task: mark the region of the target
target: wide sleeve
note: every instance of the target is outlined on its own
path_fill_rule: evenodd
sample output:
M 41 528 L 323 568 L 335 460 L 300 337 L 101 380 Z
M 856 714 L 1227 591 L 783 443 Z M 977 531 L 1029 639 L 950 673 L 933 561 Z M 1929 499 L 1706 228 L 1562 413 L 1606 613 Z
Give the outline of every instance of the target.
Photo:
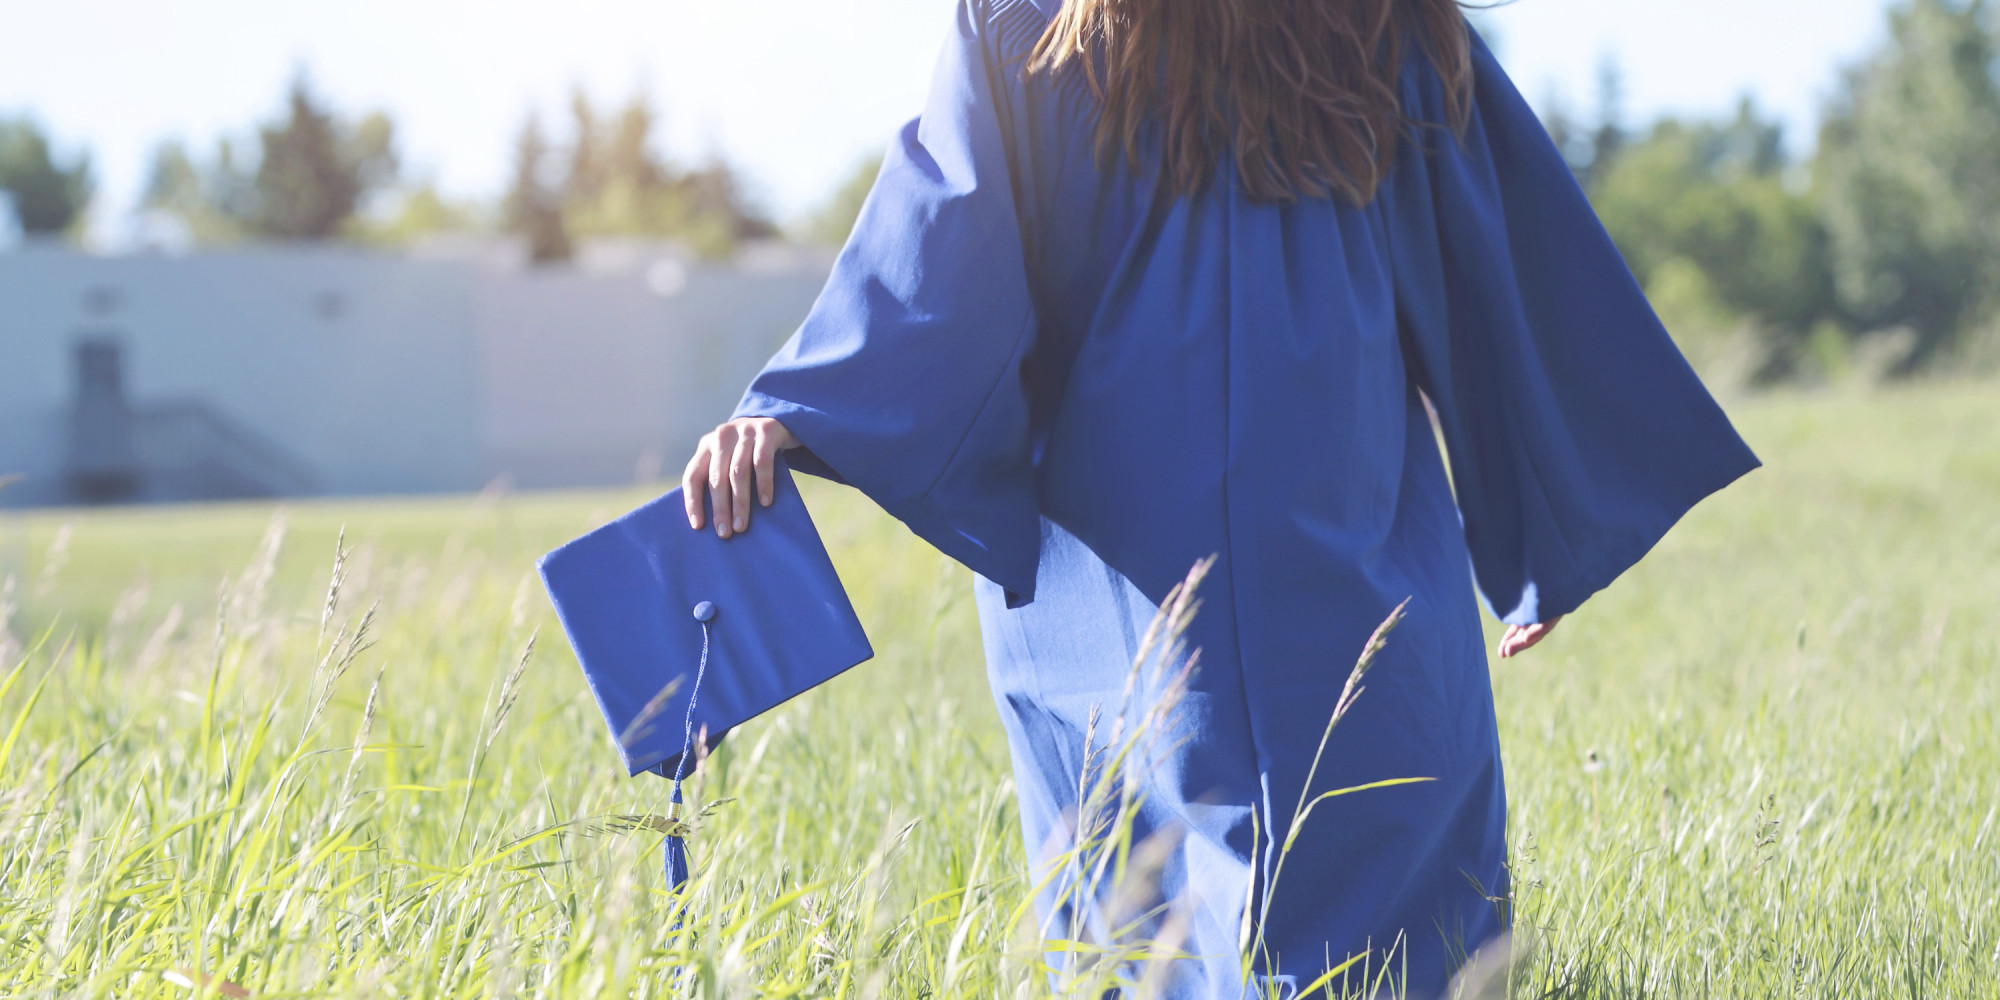
M 1413 378 L 1436 407 L 1478 586 L 1491 611 L 1510 624 L 1532 624 L 1571 611 L 1642 557 L 1691 506 L 1759 464 L 1672 342 L 1541 124 L 1483 43 L 1474 37 L 1474 111 L 1461 137 L 1445 128 L 1443 84 L 1430 63 L 1416 56 L 1403 81 L 1406 113 L 1417 122 L 1383 192 L 1401 328 Z
M 1023 363 L 1033 346 L 1036 328 L 1006 126 L 1012 85 L 993 46 L 982 0 L 961 0 L 954 29 L 938 61 L 927 105 L 894 142 L 830 278 L 804 323 L 750 385 L 735 415 L 778 418 L 804 446 L 790 457 L 796 469 L 852 484 L 940 550 L 1005 588 L 1016 605 L 1031 600 L 1041 540 Z

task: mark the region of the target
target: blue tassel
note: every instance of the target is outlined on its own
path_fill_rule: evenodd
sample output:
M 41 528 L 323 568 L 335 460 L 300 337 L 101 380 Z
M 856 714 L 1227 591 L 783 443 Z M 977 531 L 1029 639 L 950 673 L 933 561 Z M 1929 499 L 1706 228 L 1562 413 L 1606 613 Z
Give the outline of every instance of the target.
M 710 621 L 715 617 L 715 606 L 707 600 L 695 605 L 692 613 L 702 627 L 703 644 L 696 678 L 691 693 L 684 726 L 683 749 L 676 763 L 670 800 L 669 819 L 676 829 L 684 829 L 682 785 L 687 763 L 693 752 L 693 720 L 696 702 L 709 658 L 710 648 Z M 690 866 L 684 837 L 675 831 L 669 834 L 663 842 L 663 864 L 665 879 L 670 890 L 678 890 L 690 879 Z
M 685 841 L 682 836 L 670 834 L 665 840 L 663 846 L 663 860 L 666 884 L 672 889 L 677 890 L 689 880 L 690 873 Z M 676 786 L 671 800 L 676 807 L 681 804 L 680 787 Z M 677 807 L 673 812 L 678 815 Z

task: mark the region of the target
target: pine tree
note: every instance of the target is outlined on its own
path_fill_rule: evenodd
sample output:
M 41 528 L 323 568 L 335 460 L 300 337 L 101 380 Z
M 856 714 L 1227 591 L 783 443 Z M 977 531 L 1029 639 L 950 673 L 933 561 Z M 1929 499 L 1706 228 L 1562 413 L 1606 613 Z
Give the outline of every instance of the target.
M 1588 181 L 1592 186 L 1612 169 L 1618 156 L 1626 146 L 1628 138 L 1624 122 L 1624 86 L 1622 69 L 1615 59 L 1608 56 L 1600 64 L 1598 75 L 1598 124 L 1591 138 L 1591 155 Z
M 572 248 L 562 209 L 562 194 L 544 181 L 543 174 L 551 151 L 542 133 L 538 117 L 530 113 L 516 143 L 514 182 L 503 204 L 506 229 L 527 238 L 531 262 L 538 264 L 567 260 L 571 256 Z
M 281 239 L 322 240 L 337 236 L 343 224 L 354 215 L 364 194 L 393 180 L 396 164 L 393 148 L 393 128 L 387 118 L 377 113 L 350 130 L 315 100 L 303 75 L 293 81 L 287 100 L 288 116 L 283 122 L 261 129 L 262 156 L 256 173 L 257 227 L 264 235 Z

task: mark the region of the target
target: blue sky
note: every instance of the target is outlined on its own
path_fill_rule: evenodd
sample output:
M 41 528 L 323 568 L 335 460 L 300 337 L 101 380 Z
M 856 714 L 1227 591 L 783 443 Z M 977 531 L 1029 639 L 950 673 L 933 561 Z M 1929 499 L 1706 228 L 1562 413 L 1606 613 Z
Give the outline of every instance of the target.
M 294 68 L 305 65 L 322 93 L 345 111 L 386 108 L 398 122 L 406 164 L 454 196 L 492 197 L 505 185 L 512 137 L 531 106 L 557 125 L 573 86 L 608 104 L 643 90 L 664 115 L 666 152 L 687 161 L 719 150 L 746 169 L 760 198 L 783 218 L 807 210 L 918 107 L 953 0 L 571 0 L 563 4 L 510 0 L 180 0 L 165 4 L 132 0 L 6 1 L 8 30 L 0 36 L 0 114 L 34 113 L 70 148 L 87 145 L 95 157 L 101 192 L 93 230 L 110 241 L 142 185 L 151 147 L 176 136 L 205 149 L 219 133 L 246 134 L 254 123 L 272 117 Z M 1665 113 L 1721 113 L 1747 92 L 1784 119 L 1795 150 L 1809 145 L 1813 120 L 1842 67 L 1883 35 L 1884 0 L 1518 0 L 1482 15 L 1519 85 L 1538 105 L 1559 92 L 1577 112 L 1592 108 L 1598 67 L 1608 56 L 1623 66 L 1629 117 L 1640 122 Z

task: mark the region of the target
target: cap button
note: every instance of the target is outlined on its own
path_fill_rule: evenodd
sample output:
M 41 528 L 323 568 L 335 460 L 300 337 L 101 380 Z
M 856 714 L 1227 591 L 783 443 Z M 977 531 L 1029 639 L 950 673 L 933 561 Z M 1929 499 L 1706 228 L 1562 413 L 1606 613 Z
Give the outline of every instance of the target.
M 695 605 L 692 612 L 695 619 L 702 622 L 707 622 L 714 618 L 716 611 L 714 604 L 708 601 L 702 601 Z

